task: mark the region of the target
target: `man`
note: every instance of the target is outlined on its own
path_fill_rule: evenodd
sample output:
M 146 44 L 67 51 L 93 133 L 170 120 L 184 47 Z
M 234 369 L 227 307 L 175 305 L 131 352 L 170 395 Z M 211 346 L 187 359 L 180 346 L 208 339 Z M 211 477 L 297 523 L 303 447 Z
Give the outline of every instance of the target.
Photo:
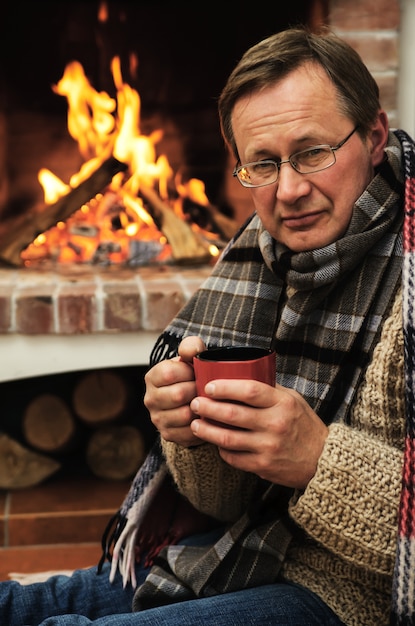
M 78 613 L 44 620 L 43 624 L 224 624 L 380 625 L 391 623 L 412 623 L 413 598 L 405 585 L 415 568 L 401 569 L 403 551 L 412 543 L 397 535 L 406 424 L 411 425 L 411 411 L 405 406 L 404 335 L 402 324 L 402 288 L 404 204 L 405 200 L 405 243 L 411 240 L 414 153 L 412 141 L 401 131 L 389 132 L 387 117 L 379 103 L 377 86 L 356 53 L 332 34 L 313 35 L 301 29 L 289 29 L 250 48 L 230 76 L 218 102 L 222 132 L 236 159 L 234 174 L 251 195 L 255 213 L 228 246 L 206 282 L 170 324 L 155 346 L 146 380 L 145 404 L 160 435 L 162 455 L 156 447 L 149 455 L 120 510 L 108 590 L 104 573 L 93 582 L 91 572 L 78 573 L 54 586 L 69 599 L 57 600 L 57 613 Z M 196 397 L 192 359 L 203 348 L 220 345 L 254 345 L 276 349 L 277 379 L 275 387 L 254 381 L 216 380 L 206 386 L 206 397 Z M 176 544 L 163 549 L 150 572 L 137 565 L 135 556 L 155 548 L 145 540 L 144 514 L 151 525 L 163 517 L 169 527 L 160 542 Z M 167 496 L 176 490 L 184 497 L 174 521 L 167 517 Z M 405 503 L 401 509 L 408 533 L 414 526 Z M 161 502 L 161 512 L 153 518 L 147 502 Z M 15 589 L 7 597 L 22 602 L 28 595 Z M 403 292 L 407 299 L 411 293 L 408 264 Z M 411 342 L 406 341 L 406 372 L 410 372 Z M 90 585 L 82 594 L 86 609 L 79 609 L 80 585 Z M 121 607 L 134 594 L 132 614 Z M 406 482 L 412 477 L 407 454 L 405 458 Z M 120 568 L 127 589 L 119 592 Z M 411 377 L 407 377 L 407 396 L 411 398 Z M 98 588 L 105 595 L 97 609 Z M 404 503 L 410 490 L 410 485 L 402 490 Z M 165 475 L 175 483 L 166 489 Z

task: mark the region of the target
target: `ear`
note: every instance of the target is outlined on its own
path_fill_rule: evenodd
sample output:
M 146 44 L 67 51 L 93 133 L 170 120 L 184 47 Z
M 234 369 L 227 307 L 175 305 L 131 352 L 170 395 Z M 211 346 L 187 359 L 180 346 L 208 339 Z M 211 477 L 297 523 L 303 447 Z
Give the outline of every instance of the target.
M 384 150 L 387 144 L 389 128 L 388 116 L 384 110 L 380 110 L 376 121 L 369 133 L 367 139 L 368 147 L 370 151 L 372 163 L 374 167 L 378 166 L 384 159 Z

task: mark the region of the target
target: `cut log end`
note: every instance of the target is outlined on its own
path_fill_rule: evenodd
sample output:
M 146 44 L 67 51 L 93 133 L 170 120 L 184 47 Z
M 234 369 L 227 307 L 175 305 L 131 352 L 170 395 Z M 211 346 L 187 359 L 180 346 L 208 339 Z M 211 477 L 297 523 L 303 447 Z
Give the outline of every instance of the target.
M 27 406 L 22 419 L 22 427 L 24 438 L 29 445 L 43 452 L 54 453 L 63 452 L 69 450 L 75 439 L 77 429 L 74 417 L 66 403 L 59 397 L 52 394 L 45 393 L 34 398 Z
M 99 426 L 115 420 L 120 416 L 127 406 L 128 397 L 128 393 L 126 385 L 122 378 L 113 372 L 107 371 L 94 371 L 82 377 L 78 384 L 75 387 L 72 400 L 75 413 L 83 422 L 90 426 Z
M 107 426 L 93 432 L 87 447 L 86 457 L 87 463 L 93 474 L 101 478 L 112 480 L 121 480 L 131 478 L 142 464 L 146 453 L 145 448 L 144 440 L 140 432 L 132 426 L 125 425 L 123 426 Z

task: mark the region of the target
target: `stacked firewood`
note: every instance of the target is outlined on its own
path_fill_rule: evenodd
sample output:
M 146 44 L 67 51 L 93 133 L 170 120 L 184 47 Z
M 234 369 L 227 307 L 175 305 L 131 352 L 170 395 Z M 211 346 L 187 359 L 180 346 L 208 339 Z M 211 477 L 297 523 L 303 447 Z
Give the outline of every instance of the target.
M 111 370 L 99 370 L 84 373 L 73 388 L 71 402 L 52 392 L 42 392 L 31 399 L 24 410 L 21 421 L 22 440 L 18 441 L 7 433 L 0 433 L 0 489 L 16 489 L 39 484 L 62 468 L 67 458 L 83 454 L 82 460 L 93 474 L 101 479 L 120 480 L 131 478 L 143 462 L 147 449 L 146 438 L 138 425 L 125 418 L 131 390 L 122 376 Z

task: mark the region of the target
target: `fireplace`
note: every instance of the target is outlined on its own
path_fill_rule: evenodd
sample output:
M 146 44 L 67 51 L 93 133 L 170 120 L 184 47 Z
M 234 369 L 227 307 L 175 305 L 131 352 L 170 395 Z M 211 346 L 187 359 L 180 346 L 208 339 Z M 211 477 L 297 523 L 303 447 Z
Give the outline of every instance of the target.
M 9 49 L 2 65 L 0 114 L 3 126 L 3 163 L 1 167 L 0 226 L 43 203 L 43 191 L 36 177 L 40 167 L 48 168 L 65 182 L 79 168 L 82 162 L 77 145 L 67 132 L 67 102 L 53 91 L 69 62 L 77 60 L 96 89 L 114 95 L 114 87 L 110 70 L 112 58 L 119 57 L 125 81 L 140 94 L 142 133 L 148 134 L 162 127 L 163 137 L 159 149 L 166 154 L 171 167 L 185 178 L 196 177 L 204 182 L 208 197 L 223 215 L 241 224 L 250 209 L 229 173 L 228 159 L 219 131 L 215 101 L 229 72 L 245 49 L 259 39 L 290 24 L 323 20 L 325 2 L 302 0 L 251 14 L 243 11 L 230 17 L 218 13 L 215 8 L 176 6 L 169 3 L 115 2 L 25 3 L 18 0 L 8 6 L 6 26 L 9 31 Z M 210 272 L 212 262 L 171 264 L 133 268 L 71 265 L 64 267 L 0 267 L 0 344 L 11 356 L 0 368 L 0 380 L 102 366 L 145 364 L 155 337 Z

